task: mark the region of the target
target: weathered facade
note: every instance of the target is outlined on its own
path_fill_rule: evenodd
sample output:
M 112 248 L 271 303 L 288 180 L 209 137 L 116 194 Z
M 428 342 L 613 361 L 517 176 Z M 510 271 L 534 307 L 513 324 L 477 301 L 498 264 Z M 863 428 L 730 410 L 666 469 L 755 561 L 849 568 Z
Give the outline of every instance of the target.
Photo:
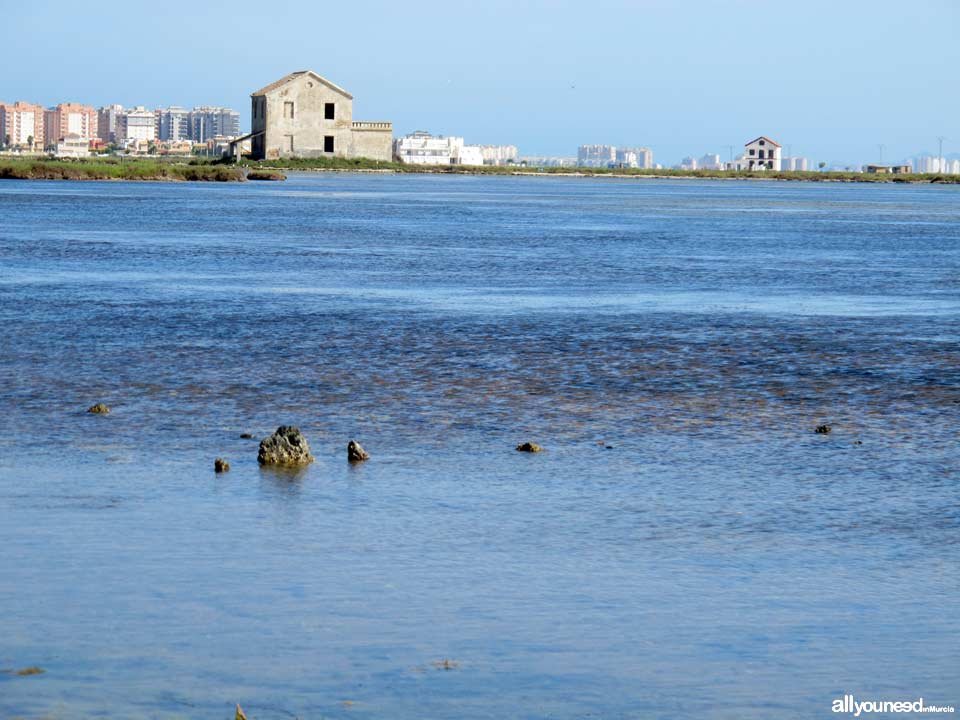
M 352 119 L 353 96 L 345 90 L 312 71 L 297 71 L 251 94 L 252 130 L 250 135 L 253 159 L 330 157 L 363 158 L 388 161 L 392 159 L 392 122 L 357 122 Z

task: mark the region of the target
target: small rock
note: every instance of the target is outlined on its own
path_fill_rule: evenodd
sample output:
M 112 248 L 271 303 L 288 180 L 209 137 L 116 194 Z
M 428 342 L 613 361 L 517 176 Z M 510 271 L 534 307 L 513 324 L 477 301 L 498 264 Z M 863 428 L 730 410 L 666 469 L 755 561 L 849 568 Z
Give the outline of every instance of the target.
M 263 465 L 298 466 L 306 465 L 315 461 L 307 441 L 298 428 L 291 426 L 281 426 L 269 437 L 261 441 L 258 454 L 258 462 Z
M 363 462 L 370 458 L 370 456 L 360 444 L 353 440 L 348 442 L 347 450 L 348 460 L 351 462 Z
M 239 704 L 236 704 L 235 716 L 235 720 L 248 720 L 247 717 Z
M 855 445 L 861 445 L 864 443 L 860 440 L 856 440 L 852 443 Z
M 433 661 L 432 664 L 435 669 L 442 670 L 452 670 L 460 668 L 460 662 L 456 660 L 446 659 Z
M 820 424 L 815 429 L 815 433 L 820 434 L 828 434 L 832 431 L 832 427 L 826 424 Z
M 214 464 L 214 468 L 216 473 L 228 472 L 230 469 L 230 464 L 225 460 L 221 458 L 216 458 Z
M 543 451 L 542 447 L 535 443 L 525 442 L 516 446 L 516 450 L 521 452 L 538 453 Z
M 242 439 L 254 439 L 255 436 L 251 433 L 241 433 L 239 437 Z
M 97 414 L 107 414 L 110 412 L 110 408 L 103 403 L 97 403 L 86 410 L 88 413 Z
M 46 672 L 44 669 L 37 666 L 32 666 L 17 671 L 16 674 L 19 676 L 28 676 L 42 674 Z

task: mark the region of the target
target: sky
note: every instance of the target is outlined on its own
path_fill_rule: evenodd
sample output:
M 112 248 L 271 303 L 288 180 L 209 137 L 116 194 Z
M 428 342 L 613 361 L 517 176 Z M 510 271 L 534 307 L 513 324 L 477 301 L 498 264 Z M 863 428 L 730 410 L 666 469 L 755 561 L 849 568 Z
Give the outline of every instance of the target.
M 354 120 L 392 120 L 396 137 L 418 129 L 464 137 L 470 144 L 516 144 L 522 155 L 574 156 L 580 143 L 651 147 L 656 161 L 669 166 L 687 155 L 740 153 L 745 142 L 764 134 L 783 144 L 785 153 L 841 165 L 879 161 L 896 162 L 921 153 L 937 154 L 937 136 L 945 136 L 944 154 L 960 152 L 960 0 L 542 0 L 306 2 L 287 0 L 194 3 L 184 11 L 163 11 L 154 3 L 127 4 L 122 11 L 77 14 L 76 2 L 35 0 L 5 5 L 0 37 L 6 61 L 0 65 L 0 101 L 168 106 L 223 105 L 240 110 L 243 129 L 249 128 L 249 93 L 294 70 L 312 69 L 354 94 Z

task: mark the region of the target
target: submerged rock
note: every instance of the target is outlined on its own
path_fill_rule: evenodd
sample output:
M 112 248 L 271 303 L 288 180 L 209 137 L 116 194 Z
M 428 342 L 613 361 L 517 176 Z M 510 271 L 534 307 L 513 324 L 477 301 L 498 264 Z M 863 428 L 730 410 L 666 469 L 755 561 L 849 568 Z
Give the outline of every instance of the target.
M 258 454 L 258 462 L 263 465 L 300 466 L 312 463 L 314 459 L 306 439 L 297 427 L 289 426 L 281 426 L 269 437 L 261 441 Z
M 110 411 L 110 407 L 109 407 L 103 403 L 97 403 L 86 410 L 88 413 L 97 414 L 108 414 Z
M 516 446 L 516 450 L 521 452 L 536 453 L 542 452 L 543 448 L 539 445 L 535 443 L 525 442 Z
M 214 464 L 214 468 L 216 473 L 228 472 L 230 469 L 230 464 L 225 460 L 221 458 L 216 458 Z
M 239 437 L 242 439 L 254 439 L 255 436 L 251 433 L 248 433 L 244 432 L 246 433 L 241 433 Z
M 348 461 L 356 463 L 365 461 L 371 457 L 360 444 L 353 440 L 350 440 L 347 446 Z
M 825 424 L 820 424 L 815 429 L 815 433 L 820 434 L 829 434 L 832 430 L 832 426 Z

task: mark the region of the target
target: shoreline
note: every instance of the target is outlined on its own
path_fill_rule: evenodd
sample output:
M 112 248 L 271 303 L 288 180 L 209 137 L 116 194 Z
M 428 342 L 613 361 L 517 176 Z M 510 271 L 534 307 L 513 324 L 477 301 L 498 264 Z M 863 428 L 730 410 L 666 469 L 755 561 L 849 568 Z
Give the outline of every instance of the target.
M 604 178 L 623 180 L 735 180 L 758 181 L 930 185 L 960 185 L 960 175 L 922 174 L 871 174 L 847 172 L 740 171 L 690 170 L 633 170 L 598 168 L 525 168 L 511 166 L 449 166 L 407 165 L 363 159 L 322 158 L 273 161 L 242 160 L 239 164 L 220 161 L 206 162 L 197 161 L 165 162 L 154 159 L 121 160 L 112 157 L 100 159 L 36 159 L 0 158 L 0 179 L 161 182 L 218 182 L 283 181 L 288 172 L 317 173 L 339 173 L 496 176 L 521 177 Z

